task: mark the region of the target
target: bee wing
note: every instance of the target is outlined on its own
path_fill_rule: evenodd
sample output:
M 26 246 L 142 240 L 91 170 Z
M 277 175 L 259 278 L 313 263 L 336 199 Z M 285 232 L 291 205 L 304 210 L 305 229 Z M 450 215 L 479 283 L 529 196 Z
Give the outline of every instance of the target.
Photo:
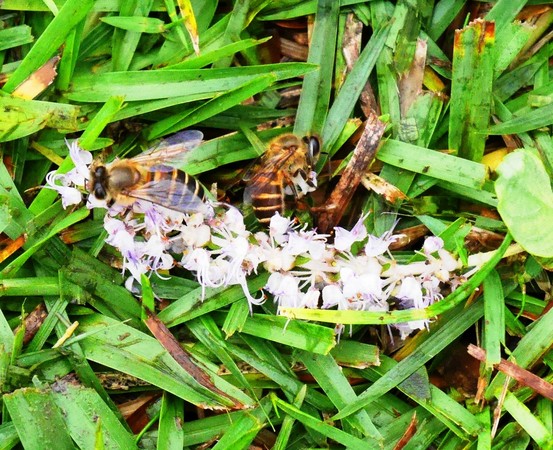
M 163 164 L 171 166 L 177 166 L 185 162 L 186 154 L 200 145 L 203 139 L 203 133 L 198 130 L 185 130 L 160 141 L 157 145 L 147 150 L 141 154 L 133 158 L 132 161 L 142 165 L 147 166 L 159 164 Z
M 173 210 L 185 213 L 206 212 L 206 205 L 200 192 L 201 187 L 196 180 L 179 171 L 182 176 L 174 179 L 163 179 L 153 180 L 146 183 L 135 189 L 123 192 L 126 196 L 151 202 Z M 151 168 L 156 172 L 171 172 L 175 170 L 167 166 L 157 165 Z
M 278 174 L 284 164 L 292 154 L 284 152 L 276 157 L 268 158 L 262 157 L 261 161 L 248 170 L 244 178 L 247 184 L 245 189 L 243 199 L 245 203 L 250 204 L 252 203 L 252 197 L 259 193 L 265 192 L 267 182 L 274 179 Z

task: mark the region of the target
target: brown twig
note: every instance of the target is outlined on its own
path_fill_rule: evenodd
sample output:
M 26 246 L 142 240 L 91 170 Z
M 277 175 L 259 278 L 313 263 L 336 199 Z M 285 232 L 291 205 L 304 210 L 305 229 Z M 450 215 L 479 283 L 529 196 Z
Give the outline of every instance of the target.
M 385 129 L 385 124 L 379 120 L 374 113 L 370 115 L 365 123 L 365 128 L 349 162 L 336 186 L 324 207 L 320 208 L 321 211 L 318 218 L 318 229 L 323 233 L 328 233 L 339 223 L 362 178 L 365 174 L 371 162 L 375 157 L 380 141 Z

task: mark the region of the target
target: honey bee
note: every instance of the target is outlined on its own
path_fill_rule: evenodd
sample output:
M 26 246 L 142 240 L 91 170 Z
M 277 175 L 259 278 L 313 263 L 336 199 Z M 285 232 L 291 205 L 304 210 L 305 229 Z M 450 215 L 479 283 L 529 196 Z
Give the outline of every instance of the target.
M 189 151 L 197 147 L 203 139 L 203 134 L 196 130 L 187 130 L 163 140 L 156 146 L 133 158 L 127 159 L 117 159 L 110 163 L 105 165 L 100 162 L 94 162 L 91 167 L 87 188 L 90 193 L 98 200 L 103 200 L 125 206 L 130 206 L 139 199 L 148 201 L 179 212 L 190 213 L 204 211 L 206 206 L 200 193 L 201 187 L 198 180 L 173 166 L 183 163 L 183 156 Z
M 277 212 L 283 214 L 285 205 L 285 195 L 292 195 L 299 199 L 307 193 L 316 189 L 316 176 L 312 169 L 319 152 L 319 141 L 314 137 L 306 137 L 302 139 L 293 134 L 288 133 L 277 137 L 270 142 L 265 153 L 260 159 L 259 163 L 254 166 L 251 177 L 247 181 L 247 186 L 244 193 L 244 198 L 247 203 L 251 203 L 255 214 L 260 223 L 267 225 L 273 215 Z

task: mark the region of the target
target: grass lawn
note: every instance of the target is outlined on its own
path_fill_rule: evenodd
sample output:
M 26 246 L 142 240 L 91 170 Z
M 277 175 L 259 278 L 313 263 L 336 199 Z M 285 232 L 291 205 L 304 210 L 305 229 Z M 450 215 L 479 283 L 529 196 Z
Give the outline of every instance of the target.
M 1 449 L 335 448 L 372 449 L 553 449 L 553 312 L 550 307 L 553 260 L 553 140 L 553 73 L 551 69 L 553 8 L 547 1 L 385 0 L 2 0 L 0 6 L 0 331 Z

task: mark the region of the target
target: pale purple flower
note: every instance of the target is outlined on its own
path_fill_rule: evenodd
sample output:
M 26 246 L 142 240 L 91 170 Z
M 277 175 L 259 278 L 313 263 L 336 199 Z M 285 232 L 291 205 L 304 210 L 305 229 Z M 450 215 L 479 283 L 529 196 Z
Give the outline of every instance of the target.
M 129 271 L 131 276 L 124 285 L 133 290 L 133 280 L 140 280 L 141 275 L 172 268 L 176 262 L 169 251 L 182 253 L 181 265 L 194 273 L 205 298 L 205 289 L 234 285 L 241 286 L 250 308 L 266 301 L 263 292 L 258 299 L 249 292 L 248 277 L 262 265 L 270 274 L 264 289 L 272 295 L 279 307 L 318 308 L 322 299 L 322 308 L 334 308 L 346 310 L 388 311 L 388 296 L 395 295 L 406 309 L 424 308 L 443 298 L 442 289 L 453 290 L 465 279 L 455 274 L 460 265 L 456 258 L 444 248 L 443 240 L 436 237 L 427 238 L 420 253 L 426 260 L 405 264 L 397 262 L 388 249 L 400 236 L 393 236 L 393 227 L 379 237 L 369 235 L 364 223 L 368 215 L 361 217 L 350 231 L 336 226 L 334 244 L 327 244 L 328 235 L 319 234 L 314 230 L 299 229 L 294 221 L 277 213 L 271 219 L 268 232 L 260 231 L 254 235 L 246 229 L 244 218 L 238 209 L 224 204 L 216 216 L 212 204 L 206 204 L 206 211 L 186 215 L 149 202 L 137 200 L 131 208 L 117 204 L 107 207 L 106 201 L 99 201 L 93 196 L 89 196 L 87 207 L 101 207 L 109 209 L 103 222 L 108 235 L 106 242 L 116 248 L 123 256 L 123 271 Z M 69 145 L 69 153 L 76 167 L 65 175 L 50 173 L 46 178 L 48 188 L 54 189 L 61 195 L 64 208 L 82 201 L 82 195 L 78 187 L 83 187 L 88 177 L 93 155 L 80 149 L 76 141 Z M 428 320 L 419 320 L 404 324 L 394 324 L 404 339 L 412 330 L 428 328 Z M 313 171 L 308 184 L 304 178 L 292 181 L 299 195 L 312 191 L 317 177 Z M 336 330 L 344 330 L 343 326 L 337 323 Z M 359 243 L 355 252 L 351 250 L 355 243 Z
M 367 244 L 365 246 L 365 254 L 368 256 L 372 256 L 377 257 L 382 255 L 387 252 L 389 253 L 389 246 L 400 238 L 403 235 L 393 235 L 393 232 L 399 220 L 396 220 L 390 229 L 385 232 L 379 237 L 369 235 Z

